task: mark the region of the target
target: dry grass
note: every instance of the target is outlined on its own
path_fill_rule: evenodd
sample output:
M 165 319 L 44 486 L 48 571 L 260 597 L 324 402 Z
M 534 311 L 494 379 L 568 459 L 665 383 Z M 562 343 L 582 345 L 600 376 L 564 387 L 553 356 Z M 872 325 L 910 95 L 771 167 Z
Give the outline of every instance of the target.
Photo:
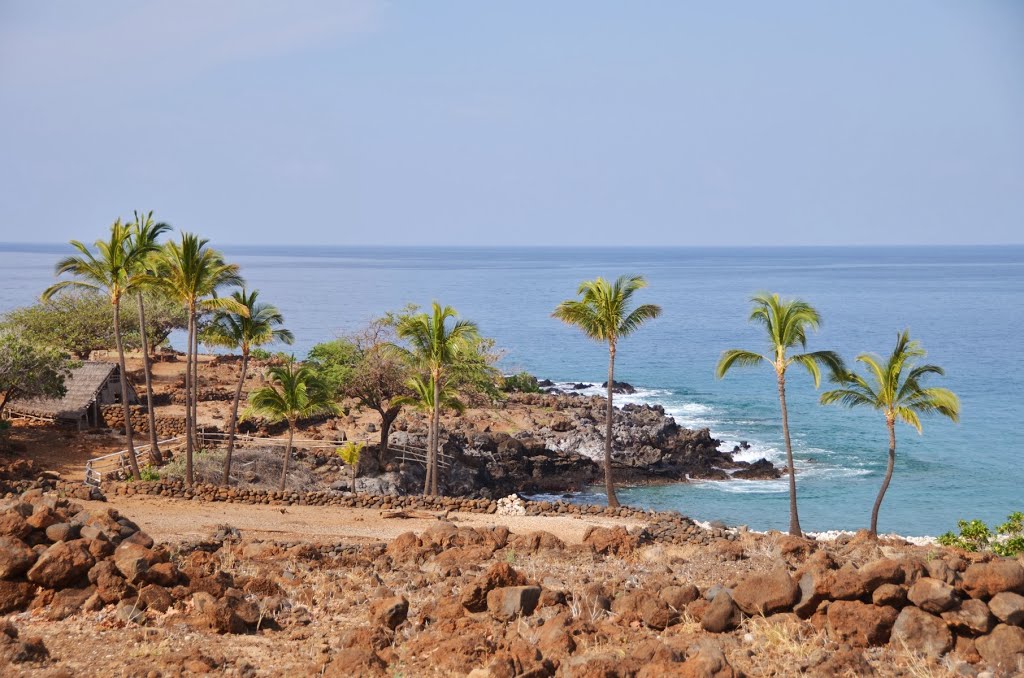
M 773 676 L 800 675 L 804 670 L 826 658 L 834 648 L 823 631 L 818 631 L 808 623 L 789 618 L 781 620 L 757 616 L 744 620 L 741 630 L 745 648 L 741 649 L 733 659 L 753 676 Z

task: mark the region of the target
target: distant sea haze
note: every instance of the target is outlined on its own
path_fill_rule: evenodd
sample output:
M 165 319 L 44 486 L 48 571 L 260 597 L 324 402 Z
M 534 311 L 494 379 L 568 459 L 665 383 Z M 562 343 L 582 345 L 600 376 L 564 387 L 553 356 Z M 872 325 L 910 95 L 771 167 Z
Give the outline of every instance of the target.
M 685 427 L 708 427 L 729 449 L 743 439 L 752 446 L 739 457 L 750 461 L 763 456 L 778 464 L 784 460 L 774 376 L 767 367 L 735 371 L 719 382 L 713 368 L 722 350 L 735 347 L 764 351 L 763 332 L 747 323 L 750 295 L 763 289 L 810 300 L 824 316 L 823 330 L 809 338 L 809 349 L 836 349 L 849 361 L 864 350 L 886 354 L 906 326 L 948 375 L 939 381 L 962 397 L 962 423 L 926 418 L 922 437 L 906 426 L 899 428 L 896 471 L 880 515 L 879 531 L 932 536 L 953 528 L 960 517 L 1000 522 L 1013 510 L 1024 510 L 1024 454 L 1019 427 L 1024 418 L 1024 246 L 989 247 L 737 248 L 535 248 L 221 247 L 265 300 L 280 307 L 297 341 L 290 349 L 301 357 L 314 344 L 355 328 L 384 311 L 437 300 L 453 306 L 506 349 L 505 370 L 526 370 L 553 381 L 602 383 L 607 367 L 607 350 L 550 317 L 557 303 L 573 295 L 581 279 L 643 273 L 651 285 L 636 300 L 661 304 L 664 315 L 621 343 L 616 377 L 639 387 L 638 393 L 617 402 L 658 402 Z M 810 377 L 793 370 L 788 388 L 802 526 L 809 531 L 865 528 L 885 467 L 887 440 L 884 420 L 879 413 L 820 406 Z M 673 508 L 698 519 L 785 530 L 788 525 L 786 479 L 775 481 L 698 482 L 651 488 L 624 488 L 621 501 L 659 509 Z M 0 311 L 34 302 L 52 278 L 53 264 L 69 248 L 59 245 L 0 245 Z

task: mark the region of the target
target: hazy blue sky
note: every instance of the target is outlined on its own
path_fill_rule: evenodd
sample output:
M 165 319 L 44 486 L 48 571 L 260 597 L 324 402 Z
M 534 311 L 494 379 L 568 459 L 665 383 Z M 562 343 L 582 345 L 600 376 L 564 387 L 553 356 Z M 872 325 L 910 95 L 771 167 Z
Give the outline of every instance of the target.
M 256 2 L 252 0 L 151 2 L 0 0 L 0 241 L 52 241 L 94 237 L 117 215 L 145 207 L 178 227 L 200 232 L 221 243 L 709 245 L 713 244 L 1024 243 L 1024 1 L 593 2 Z

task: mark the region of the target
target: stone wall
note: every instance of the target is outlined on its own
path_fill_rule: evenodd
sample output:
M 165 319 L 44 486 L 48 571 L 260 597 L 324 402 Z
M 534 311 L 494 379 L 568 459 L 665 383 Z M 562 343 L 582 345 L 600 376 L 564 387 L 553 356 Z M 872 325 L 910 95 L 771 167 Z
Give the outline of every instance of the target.
M 185 428 L 185 422 L 183 418 L 157 415 L 156 420 L 157 435 L 161 438 L 166 438 L 183 435 Z M 124 428 L 124 419 L 123 406 L 119 404 L 101 407 L 101 414 L 106 426 L 115 430 Z M 145 407 L 139 406 L 130 406 L 133 431 L 139 433 L 148 434 L 149 428 L 148 414 Z

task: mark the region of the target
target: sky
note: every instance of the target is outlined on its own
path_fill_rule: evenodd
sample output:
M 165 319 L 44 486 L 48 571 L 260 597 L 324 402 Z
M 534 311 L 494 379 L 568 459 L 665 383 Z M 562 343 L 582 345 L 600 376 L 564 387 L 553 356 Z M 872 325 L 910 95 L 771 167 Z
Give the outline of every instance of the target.
M 173 2 L 0 0 L 0 242 L 54 242 L 98 237 L 113 218 L 152 208 L 157 218 L 221 244 L 702 246 L 709 245 L 989 244 L 1024 243 L 1024 3 L 1013 0 L 642 2 L 490 2 L 179 0 Z

